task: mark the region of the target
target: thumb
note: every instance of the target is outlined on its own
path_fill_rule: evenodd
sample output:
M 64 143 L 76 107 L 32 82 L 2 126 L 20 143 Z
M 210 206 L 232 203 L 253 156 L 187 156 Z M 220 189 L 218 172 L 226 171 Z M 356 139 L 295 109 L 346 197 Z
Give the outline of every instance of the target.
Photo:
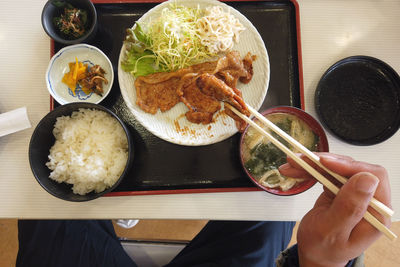
M 362 172 L 356 174 L 349 179 L 347 183 L 343 185 L 334 200 L 328 212 L 328 216 L 332 224 L 332 230 L 337 231 L 338 234 L 345 235 L 348 239 L 354 227 L 360 222 L 368 208 L 369 202 L 373 196 L 380 180 L 373 174 L 366 172 Z

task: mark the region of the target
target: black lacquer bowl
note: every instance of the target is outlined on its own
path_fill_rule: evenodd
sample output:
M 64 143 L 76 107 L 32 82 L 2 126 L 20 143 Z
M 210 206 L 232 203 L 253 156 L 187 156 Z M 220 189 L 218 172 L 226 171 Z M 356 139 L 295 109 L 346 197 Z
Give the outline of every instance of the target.
M 97 24 L 97 13 L 95 8 L 93 4 L 90 0 L 67 0 L 63 1 L 59 0 L 49 0 L 45 5 L 42 11 L 41 19 L 42 25 L 47 35 L 53 39 L 57 42 L 68 45 L 76 44 L 81 43 L 86 43 L 92 40 L 96 34 L 98 25 Z M 64 11 L 64 3 L 69 3 L 74 7 L 87 11 L 87 16 L 86 31 L 81 37 L 77 38 L 69 38 L 63 35 L 55 25 L 53 21 L 55 17 L 59 17 Z
M 114 190 L 127 174 L 133 162 L 133 142 L 128 129 L 121 119 L 110 110 L 100 105 L 89 103 L 84 103 L 76 102 L 57 107 L 43 118 L 36 127 L 32 135 L 29 146 L 29 160 L 32 172 L 39 183 L 45 190 L 54 196 L 64 200 L 78 202 L 92 200 L 101 196 Z M 74 194 L 72 190 L 72 185 L 64 183 L 59 183 L 49 178 L 51 170 L 46 165 L 50 151 L 50 148 L 55 144 L 55 138 L 53 134 L 53 129 L 57 118 L 61 116 L 70 116 L 74 111 L 78 111 L 80 108 L 95 109 L 103 111 L 109 114 L 117 120 L 123 128 L 126 134 L 128 142 L 128 159 L 124 170 L 119 178 L 113 186 L 101 192 L 97 193 L 93 191 L 85 195 Z
M 358 145 L 373 145 L 384 141 L 391 137 L 399 129 L 400 123 L 400 80 L 399 76 L 390 66 L 378 59 L 372 57 L 362 56 L 352 56 L 339 61 L 330 67 L 322 77 L 317 87 L 315 94 L 315 104 L 317 112 L 323 124 L 336 136 L 342 140 L 351 144 Z

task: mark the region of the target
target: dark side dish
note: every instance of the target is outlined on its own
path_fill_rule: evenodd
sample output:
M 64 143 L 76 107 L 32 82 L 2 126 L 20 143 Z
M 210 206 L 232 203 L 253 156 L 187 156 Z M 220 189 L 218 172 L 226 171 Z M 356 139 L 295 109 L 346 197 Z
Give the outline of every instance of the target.
M 64 37 L 70 39 L 75 39 L 79 38 L 85 34 L 87 29 L 86 30 L 87 24 L 87 11 L 73 7 L 71 4 L 66 3 L 64 8 L 64 12 L 60 16 L 53 19 L 53 23 Z

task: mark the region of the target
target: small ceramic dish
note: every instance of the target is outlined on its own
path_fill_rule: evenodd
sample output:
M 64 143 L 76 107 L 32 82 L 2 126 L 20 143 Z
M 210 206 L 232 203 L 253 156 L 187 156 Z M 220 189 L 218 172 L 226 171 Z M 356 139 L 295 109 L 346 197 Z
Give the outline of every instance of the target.
M 276 195 L 287 196 L 301 193 L 312 187 L 317 181 L 313 179 L 309 179 L 302 181 L 297 180 L 293 178 L 285 177 L 280 174 L 277 168 L 286 162 L 286 155 L 267 140 L 264 136 L 260 134 L 253 128 L 248 126 L 242 134 L 240 142 L 240 154 L 242 166 L 250 179 L 253 183 L 263 190 Z M 311 116 L 302 110 L 298 108 L 283 106 L 269 109 L 260 113 L 312 151 L 325 152 L 329 151 L 328 143 L 326 135 L 320 124 Z M 276 134 L 259 123 L 265 129 L 269 132 L 282 143 L 286 142 Z M 257 123 L 257 119 L 253 119 Z M 293 149 L 290 150 L 297 152 Z
M 97 30 L 97 13 L 95 8 L 93 4 L 90 0 L 49 0 L 45 5 L 42 11 L 41 19 L 42 25 L 44 29 L 48 36 L 57 42 L 67 45 L 77 44 L 79 43 L 88 42 L 93 39 L 96 34 Z M 64 14 L 64 10 L 68 4 L 73 6 L 75 8 L 80 9 L 84 11 L 84 20 L 87 23 L 84 23 L 84 34 L 78 37 L 71 36 L 62 34 L 55 24 L 55 18 L 60 17 Z
M 67 201 L 79 202 L 92 200 L 101 196 L 115 189 L 127 174 L 133 162 L 134 153 L 133 142 L 128 128 L 118 116 L 108 109 L 100 105 L 89 103 L 72 103 L 57 107 L 46 115 L 37 125 L 32 135 L 29 146 L 29 161 L 31 169 L 38 183 L 48 192 L 54 196 Z M 55 143 L 55 138 L 53 134 L 54 125 L 59 117 L 64 116 L 69 116 L 75 111 L 77 111 L 81 108 L 99 110 L 105 112 L 115 118 L 122 127 L 126 135 L 128 144 L 128 158 L 124 170 L 116 182 L 109 188 L 101 192 L 92 191 L 84 195 L 75 194 L 72 189 L 72 185 L 64 182 L 59 183 L 54 180 L 49 178 L 51 171 L 46 165 L 49 160 L 50 149 Z
M 52 97 L 61 105 L 74 102 L 100 103 L 110 92 L 113 84 L 114 74 L 112 64 L 108 57 L 99 49 L 93 46 L 85 44 L 78 44 L 76 45 L 68 46 L 62 49 L 52 57 L 48 66 L 45 78 L 48 90 Z M 84 64 L 87 64 L 89 68 L 98 65 L 105 71 L 105 75 L 104 75 L 108 82 L 107 83 L 103 82 L 103 93 L 101 96 L 93 92 L 87 94 L 83 91 L 81 86 L 77 83 L 75 90 L 75 94 L 66 84 L 62 82 L 63 76 L 70 71 L 69 64 L 75 62 L 76 59 Z

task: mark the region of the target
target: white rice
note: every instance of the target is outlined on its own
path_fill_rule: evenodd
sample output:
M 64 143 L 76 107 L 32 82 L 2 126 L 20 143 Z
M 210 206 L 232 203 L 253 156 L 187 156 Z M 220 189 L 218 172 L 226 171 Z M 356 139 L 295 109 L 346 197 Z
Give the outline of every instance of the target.
M 75 194 L 83 195 L 92 191 L 101 192 L 114 185 L 122 173 L 126 165 L 128 157 L 128 144 L 126 135 L 123 128 L 115 118 L 105 112 L 99 110 L 85 109 L 80 109 L 69 116 L 62 116 L 58 118 L 54 126 L 53 133 L 56 139 L 55 143 L 50 150 L 49 161 L 45 165 L 52 170 L 50 178 L 60 183 L 63 182 L 73 185 L 72 189 Z

